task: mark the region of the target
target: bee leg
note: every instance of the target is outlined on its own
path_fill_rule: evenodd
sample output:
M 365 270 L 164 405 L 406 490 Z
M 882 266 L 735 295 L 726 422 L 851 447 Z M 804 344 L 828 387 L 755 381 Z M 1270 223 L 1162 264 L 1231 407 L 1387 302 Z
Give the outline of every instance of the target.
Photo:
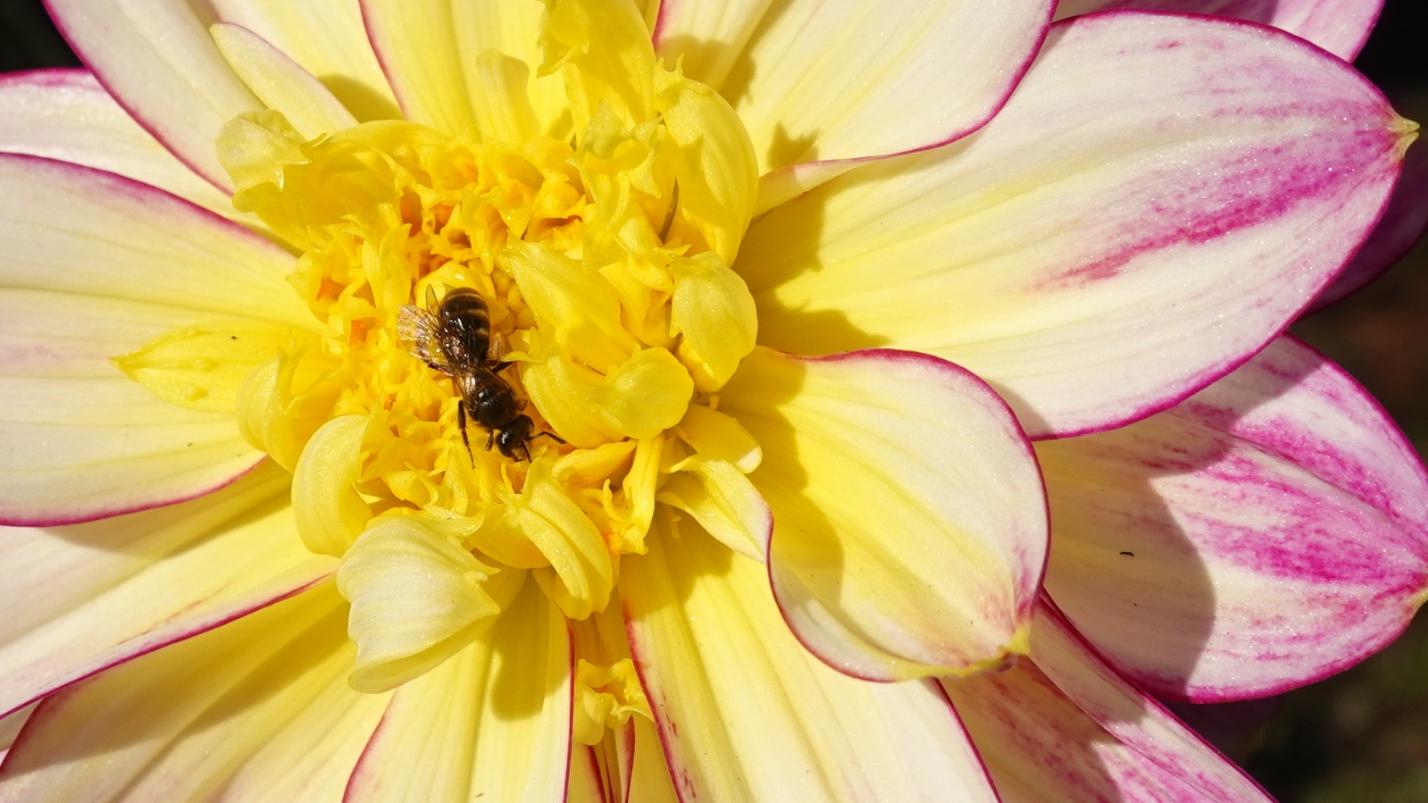
M 544 436 L 560 444 L 567 444 L 568 442 L 559 436 L 549 431 L 541 431 L 532 437 L 532 439 Z
M 488 432 L 488 436 L 486 444 L 486 450 L 489 451 L 493 447 L 497 432 L 497 430 L 491 430 Z
M 495 373 L 499 373 L 514 364 L 510 362 L 497 362 L 491 369 Z
M 464 403 L 458 405 L 458 424 L 461 434 L 463 443 L 467 451 L 470 458 L 472 467 L 475 468 L 474 454 L 470 446 L 469 437 L 467 430 L 467 423 Z

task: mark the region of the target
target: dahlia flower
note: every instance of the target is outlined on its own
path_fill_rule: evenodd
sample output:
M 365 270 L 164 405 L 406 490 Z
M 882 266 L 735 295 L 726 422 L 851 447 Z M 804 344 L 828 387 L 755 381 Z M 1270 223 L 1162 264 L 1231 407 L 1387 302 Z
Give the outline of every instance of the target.
M 1055 23 L 1052 0 L 970 3 L 520 1 L 50 0 L 51 14 L 88 69 L 8 75 L 0 84 L 0 371 L 0 550 L 7 567 L 0 638 L 0 799 L 727 800 L 1258 799 L 1260 789 L 1156 702 L 1248 699 L 1312 681 L 1356 661 L 1394 637 L 1426 597 L 1428 475 L 1391 422 L 1345 373 L 1280 332 L 1330 286 L 1382 216 L 1415 129 L 1343 60 L 1367 34 L 1376 3 L 1302 0 L 1254 22 L 1068 3 Z M 1233 12 L 1244 3 L 1186 2 L 1175 9 Z

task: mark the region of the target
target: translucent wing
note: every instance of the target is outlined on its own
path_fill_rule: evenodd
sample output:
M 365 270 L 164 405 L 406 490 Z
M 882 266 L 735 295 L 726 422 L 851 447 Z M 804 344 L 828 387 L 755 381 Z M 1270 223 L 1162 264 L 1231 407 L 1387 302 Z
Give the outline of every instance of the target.
M 433 369 L 450 374 L 452 370 L 440 347 L 439 334 L 440 322 L 435 314 L 414 305 L 405 305 L 399 311 L 397 318 L 397 332 L 399 343 Z

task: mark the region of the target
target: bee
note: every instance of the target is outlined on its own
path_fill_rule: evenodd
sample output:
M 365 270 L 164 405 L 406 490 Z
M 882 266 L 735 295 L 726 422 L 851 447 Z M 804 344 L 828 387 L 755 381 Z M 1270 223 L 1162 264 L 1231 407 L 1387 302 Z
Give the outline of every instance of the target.
M 535 432 L 534 420 L 521 412 L 527 404 L 499 374 L 512 365 L 492 356 L 492 340 L 487 305 L 478 292 L 469 288 L 450 289 L 438 304 L 435 291 L 428 287 L 427 310 L 412 304 L 403 306 L 397 316 L 398 339 L 408 346 L 412 354 L 435 370 L 450 377 L 462 401 L 458 408 L 458 421 L 463 443 L 474 461 L 467 430 L 467 418 L 472 419 L 488 431 L 486 449 L 497 447 L 502 455 L 515 460 L 530 461 L 529 444 L 535 437 L 546 436 L 560 443 L 566 442 L 550 432 Z

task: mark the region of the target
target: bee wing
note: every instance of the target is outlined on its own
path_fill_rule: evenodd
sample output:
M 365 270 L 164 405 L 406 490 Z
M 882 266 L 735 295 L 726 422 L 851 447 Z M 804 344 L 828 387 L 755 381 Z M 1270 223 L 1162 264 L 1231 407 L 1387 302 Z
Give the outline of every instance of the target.
M 439 336 L 439 319 L 433 313 L 413 305 L 405 305 L 399 311 L 397 318 L 397 333 L 399 342 L 412 353 L 433 369 L 447 373 L 452 371 L 440 347 Z

